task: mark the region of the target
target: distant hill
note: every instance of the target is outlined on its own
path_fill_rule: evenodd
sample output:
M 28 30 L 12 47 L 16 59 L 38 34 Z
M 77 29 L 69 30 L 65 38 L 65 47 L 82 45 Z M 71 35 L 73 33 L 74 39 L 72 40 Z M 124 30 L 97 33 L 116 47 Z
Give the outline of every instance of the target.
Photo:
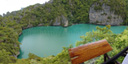
M 81 1 L 77 0 L 50 0 L 50 1 L 44 4 L 37 4 L 26 7 L 27 8 L 22 8 L 22 10 L 16 11 L 9 13 L 8 11 L 8 13 L 4 15 L 5 21 L 6 19 L 10 19 L 10 21 L 12 21 L 14 20 L 19 23 L 23 23 L 27 24 L 24 26 L 28 27 L 42 25 L 46 26 L 47 25 L 61 25 L 66 26 L 74 24 L 83 23 L 92 23 L 97 24 L 96 21 L 100 21 L 99 20 L 95 20 L 95 22 L 90 22 L 88 22 L 92 19 L 88 17 L 91 15 L 88 15 L 92 12 L 90 12 L 92 8 L 92 6 L 93 6 L 95 10 L 93 11 L 99 11 L 99 12 L 95 12 L 93 13 L 94 15 L 100 12 L 103 14 L 99 15 L 101 16 L 106 13 L 102 12 L 107 10 L 108 9 L 103 9 L 103 5 L 109 6 L 110 10 L 107 11 L 110 12 L 116 15 L 122 19 L 117 19 L 115 20 L 119 20 L 122 22 L 117 22 L 120 24 L 114 24 L 117 25 L 126 25 L 127 23 L 127 12 L 126 10 L 128 9 L 127 5 L 128 5 L 126 2 L 128 1 L 126 0 L 79 0 Z M 113 22 L 113 20 L 109 20 L 107 20 L 111 18 L 109 17 L 115 17 L 111 15 L 108 15 L 110 16 L 106 16 L 109 18 L 104 18 L 101 20 L 106 20 L 106 21 L 102 21 L 103 23 L 107 21 L 109 25 L 109 22 L 111 25 L 111 21 Z M 100 17 L 97 19 L 101 19 L 101 17 Z M 107 13 L 105 14 L 109 14 L 110 13 Z M 103 24 L 101 23 L 100 23 L 101 25 Z M 69 25 L 64 25 L 67 24 Z M 105 23 L 104 25 L 106 25 Z

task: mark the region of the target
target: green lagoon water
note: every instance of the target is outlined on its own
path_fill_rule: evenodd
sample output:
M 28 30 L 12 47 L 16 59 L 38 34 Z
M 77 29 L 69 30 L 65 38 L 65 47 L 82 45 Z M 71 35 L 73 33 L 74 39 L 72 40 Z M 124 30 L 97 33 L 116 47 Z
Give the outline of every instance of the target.
M 28 58 L 28 54 L 31 53 L 36 54 L 38 56 L 42 57 L 46 57 L 52 55 L 56 55 L 61 52 L 63 48 L 61 47 L 68 47 L 71 43 L 74 47 L 76 42 L 81 40 L 80 37 L 81 36 L 86 34 L 84 33 L 94 30 L 96 30 L 96 26 L 100 26 L 99 25 L 85 24 L 77 24 L 79 25 L 75 25 L 65 28 L 64 28 L 60 26 L 51 26 L 35 27 L 23 30 L 22 34 L 19 38 L 19 42 L 23 43 L 20 46 L 21 50 L 20 51 L 20 56 L 19 54 L 18 58 Z M 113 32 L 117 34 L 123 32 L 126 27 L 127 26 L 112 26 L 111 29 Z M 101 26 L 99 27 L 103 27 L 105 26 Z

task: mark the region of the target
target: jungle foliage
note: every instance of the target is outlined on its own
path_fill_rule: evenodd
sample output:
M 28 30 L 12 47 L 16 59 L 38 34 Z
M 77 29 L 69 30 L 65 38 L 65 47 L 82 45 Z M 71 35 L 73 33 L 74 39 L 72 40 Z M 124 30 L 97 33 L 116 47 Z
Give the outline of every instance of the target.
M 52 25 L 55 21 L 56 17 L 63 15 L 64 16 L 67 18 L 68 18 L 70 24 L 87 23 L 88 23 L 89 19 L 89 12 L 88 14 L 91 5 L 96 2 L 99 2 L 100 4 L 100 0 L 52 0 L 44 4 L 37 4 L 29 6 L 18 11 L 8 12 L 2 16 L 0 14 L 0 63 L 6 64 L 10 63 L 23 64 L 43 64 L 41 63 L 48 64 L 70 64 L 70 60 L 69 58 L 67 49 L 72 47 L 64 48 L 63 51 L 56 56 L 50 56 L 45 58 L 41 58 L 33 54 L 29 54 L 29 58 L 27 59 L 17 59 L 16 60 L 15 55 L 16 57 L 19 51 L 19 47 L 20 43 L 18 42 L 18 38 L 19 36 L 22 32 L 22 30 L 27 28 L 37 26 L 40 24 L 44 25 L 42 26 L 47 26 Z M 100 28 L 98 26 L 97 31 L 89 32 L 86 36 L 82 36 L 83 40 L 77 43 L 77 45 L 81 45 L 90 42 L 92 42 L 94 38 L 96 40 L 107 39 L 113 48 L 113 51 L 108 54 L 111 56 L 112 56 L 116 54 L 121 50 L 128 45 L 127 39 L 128 35 L 128 30 L 126 29 L 123 33 L 119 34 L 113 34 L 110 30 L 109 31 L 110 27 Z M 109 0 L 111 2 L 107 2 L 108 0 L 105 0 L 103 1 L 113 8 L 111 9 L 115 11 L 115 14 L 117 14 L 121 15 L 124 19 L 123 25 L 127 25 L 128 23 L 128 0 Z M 118 60 L 122 62 L 122 58 Z M 102 61 L 98 60 L 97 60 L 98 63 Z M 101 56 L 99 59 L 102 58 Z

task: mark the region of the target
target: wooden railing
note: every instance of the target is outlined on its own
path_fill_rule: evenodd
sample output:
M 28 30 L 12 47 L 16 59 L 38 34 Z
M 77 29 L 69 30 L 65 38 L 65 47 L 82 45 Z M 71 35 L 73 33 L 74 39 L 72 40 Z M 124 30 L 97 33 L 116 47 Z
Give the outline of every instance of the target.
M 109 44 L 106 40 L 101 40 L 96 42 L 95 42 L 83 45 L 75 48 L 69 49 L 69 53 L 71 60 L 72 64 L 79 64 L 84 62 L 88 60 L 96 57 L 104 54 L 112 50 L 111 46 Z
M 99 41 L 87 44 L 74 48 L 69 49 L 69 54 L 71 59 L 71 63 L 74 64 L 84 64 L 84 62 L 91 59 L 104 54 L 104 63 L 102 64 L 121 64 L 115 60 L 121 56 L 126 56 L 128 48 L 128 47 L 127 47 L 118 54 L 111 58 L 107 55 L 107 52 L 111 51 L 112 49 L 108 42 L 105 40 L 101 40 Z

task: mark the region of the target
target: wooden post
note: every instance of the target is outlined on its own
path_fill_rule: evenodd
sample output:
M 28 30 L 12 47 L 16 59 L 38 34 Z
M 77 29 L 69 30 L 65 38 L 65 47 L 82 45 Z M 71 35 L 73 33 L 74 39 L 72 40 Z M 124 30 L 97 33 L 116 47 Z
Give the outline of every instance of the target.
M 83 63 L 85 62 L 81 63 L 79 64 L 85 64 Z
M 109 59 L 111 58 L 106 54 L 108 53 L 105 53 L 104 56 L 104 62 L 105 62 Z

